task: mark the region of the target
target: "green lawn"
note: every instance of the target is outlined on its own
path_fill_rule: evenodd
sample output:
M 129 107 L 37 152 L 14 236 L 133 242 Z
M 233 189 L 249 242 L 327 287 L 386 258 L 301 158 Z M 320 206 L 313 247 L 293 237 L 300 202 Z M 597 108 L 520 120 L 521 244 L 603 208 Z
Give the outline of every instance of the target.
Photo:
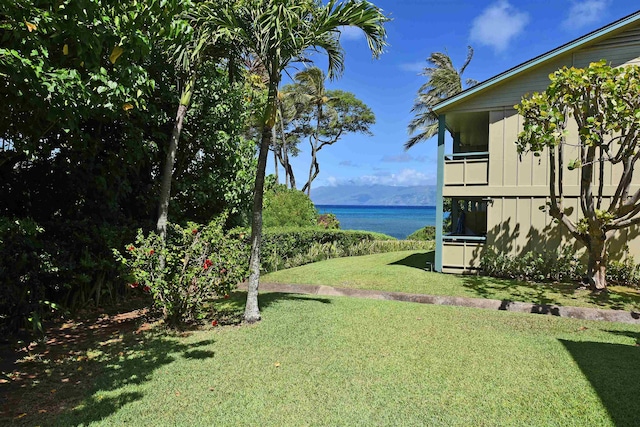
M 576 290 L 576 283 L 564 284 L 543 284 L 497 279 L 479 276 L 466 276 L 442 274 L 425 271 L 426 261 L 433 258 L 433 254 L 419 251 L 405 251 L 356 257 L 338 258 L 280 271 L 263 276 L 262 280 L 266 282 L 323 285 L 339 287 L 440 295 L 463 296 L 538 303 L 632 310 L 640 310 L 640 292 L 629 287 L 611 286 L 608 294 L 595 295 L 587 290 Z
M 636 403 L 640 392 L 640 327 L 635 326 L 453 307 L 335 297 L 331 298 L 265 293 L 261 298 L 263 321 L 253 326 L 225 326 L 174 337 L 152 332 L 139 335 L 125 346 L 110 341 L 64 362 L 68 370 L 84 369 L 80 380 L 90 383 L 83 401 L 55 416 L 37 411 L 41 400 L 62 387 L 54 363 L 43 357 L 33 362 L 50 368 L 50 378 L 21 390 L 20 403 L 30 395 L 31 412 L 10 422 L 27 425 L 268 426 L 332 425 L 349 426 L 391 425 L 472 426 L 629 426 L 639 424 L 640 406 Z M 227 304 L 242 306 L 244 294 L 237 294 Z

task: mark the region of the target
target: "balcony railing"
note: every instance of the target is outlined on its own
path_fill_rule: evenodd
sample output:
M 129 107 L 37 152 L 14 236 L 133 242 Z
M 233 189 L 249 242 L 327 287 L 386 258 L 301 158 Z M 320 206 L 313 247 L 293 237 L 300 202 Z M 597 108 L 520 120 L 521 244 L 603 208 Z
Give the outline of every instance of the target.
M 454 186 L 481 185 L 488 185 L 489 156 L 489 152 L 468 152 L 466 153 L 458 153 L 445 155 L 444 184 Z
M 443 253 L 442 257 L 443 265 L 443 271 L 455 273 L 470 271 L 474 271 L 478 269 L 480 264 L 480 259 L 484 250 L 487 237 L 481 236 L 448 235 L 443 237 Z

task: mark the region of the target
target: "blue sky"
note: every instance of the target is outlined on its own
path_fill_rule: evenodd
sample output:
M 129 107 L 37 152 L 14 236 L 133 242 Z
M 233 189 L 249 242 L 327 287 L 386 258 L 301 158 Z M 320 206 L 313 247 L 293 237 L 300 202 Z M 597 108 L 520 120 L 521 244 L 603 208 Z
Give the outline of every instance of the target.
M 394 20 L 387 24 L 389 46 L 379 60 L 373 60 L 361 33 L 347 28 L 341 39 L 346 52 L 345 72 L 340 79 L 328 83 L 329 89 L 340 89 L 352 92 L 372 109 L 376 116 L 376 124 L 372 129 L 374 136 L 347 135 L 332 146 L 324 147 L 319 153 L 320 174 L 311 187 L 342 184 L 435 185 L 436 167 L 436 142 L 434 138 L 405 151 L 403 145 L 408 138 L 407 125 L 412 117 L 411 108 L 418 89 L 426 79 L 419 74 L 431 52 L 447 51 L 457 68 L 465 61 L 468 44 L 476 51 L 464 77 L 483 81 L 512 67 L 636 11 L 638 3 L 627 0 L 372 0 Z M 310 162 L 308 141 L 301 141 L 301 154 L 291 162 L 300 188 L 306 181 Z M 326 70 L 326 63 L 321 56 L 316 56 L 316 65 Z M 273 173 L 273 163 L 269 163 L 267 173 Z

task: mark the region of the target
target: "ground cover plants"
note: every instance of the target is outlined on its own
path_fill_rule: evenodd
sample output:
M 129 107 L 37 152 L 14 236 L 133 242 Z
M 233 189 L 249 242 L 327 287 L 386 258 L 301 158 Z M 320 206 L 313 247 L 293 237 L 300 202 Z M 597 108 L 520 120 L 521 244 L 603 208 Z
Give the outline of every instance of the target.
M 0 423 L 7 425 L 226 425 L 230 426 L 257 425 L 487 425 L 612 426 L 633 425 L 640 415 L 636 400 L 640 387 L 638 371 L 631 368 L 640 362 L 640 326 L 635 326 L 463 308 L 383 301 L 264 293 L 260 298 L 264 321 L 247 327 L 221 326 L 187 333 L 168 334 L 142 328 L 126 315 L 106 315 L 82 325 L 66 324 L 57 336 L 53 328 L 51 339 L 61 338 L 49 353 L 35 346 L 17 366 L 22 379 L 7 385 L 10 399 L 3 405 Z M 219 303 L 241 315 L 245 294 L 238 293 Z M 97 325 L 94 336 L 87 327 Z

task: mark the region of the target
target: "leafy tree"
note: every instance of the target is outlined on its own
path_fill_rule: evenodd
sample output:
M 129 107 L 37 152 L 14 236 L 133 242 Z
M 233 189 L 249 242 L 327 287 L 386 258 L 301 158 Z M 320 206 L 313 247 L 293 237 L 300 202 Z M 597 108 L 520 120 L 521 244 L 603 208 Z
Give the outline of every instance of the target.
M 24 263 L 13 263 L 11 257 L 0 257 L 0 276 L 8 281 L 6 289 L 21 289 L 5 299 L 24 299 L 21 295 L 29 295 L 29 301 L 8 301 L 19 313 L 52 302 L 72 308 L 125 296 L 125 288 L 110 248 L 118 247 L 135 237 L 135 230 L 154 228 L 162 163 L 173 127 L 177 100 L 185 74 L 169 60 L 167 45 L 178 45 L 184 34 L 176 30 L 174 18 L 193 3 L 187 0 L 152 0 L 145 2 L 112 2 L 104 0 L 0 2 L 0 112 L 0 223 L 12 225 L 4 230 L 14 243 L 5 248 L 34 247 L 29 256 L 41 261 L 31 264 L 29 275 L 22 274 Z M 255 175 L 255 145 L 239 136 L 255 104 L 246 100 L 243 82 L 228 81 L 229 60 L 215 61 L 202 61 L 197 71 L 200 84 L 194 92 L 175 165 L 176 196 L 172 202 L 176 220 L 183 224 L 191 218 L 206 223 L 214 215 L 228 208 L 233 214 L 230 223 L 249 217 L 249 196 Z M 39 231 L 35 235 L 15 231 L 24 223 Z
M 341 73 L 344 67 L 344 57 L 339 38 L 341 26 L 354 26 L 362 29 L 374 56 L 380 55 L 385 44 L 385 31 L 383 25 L 387 19 L 379 8 L 366 1 L 352 0 L 342 3 L 331 0 L 325 5 L 313 0 L 296 1 L 292 0 L 249 0 L 231 9 L 212 10 L 208 19 L 212 24 L 229 31 L 235 42 L 244 48 L 262 63 L 268 74 L 268 98 L 262 117 L 262 129 L 259 148 L 258 167 L 255 183 L 252 222 L 250 273 L 246 308 L 244 317 L 247 322 L 254 322 L 260 319 L 257 296 L 260 273 L 260 252 L 262 225 L 262 213 L 264 181 L 267 157 L 272 138 L 272 129 L 276 122 L 278 89 L 283 72 L 292 64 L 305 59 L 305 55 L 311 47 L 324 52 L 328 55 L 329 77 L 333 78 Z
M 549 181 L 550 201 L 547 207 L 550 215 L 565 226 L 574 238 L 587 248 L 588 256 L 587 280 L 594 289 L 606 289 L 606 269 L 610 239 L 618 231 L 640 223 L 640 189 L 632 190 L 635 164 L 640 156 L 640 66 L 613 68 L 601 61 L 591 64 L 587 69 L 563 68 L 550 76 L 551 83 L 545 91 L 524 99 L 515 107 L 524 118 L 524 129 L 520 134 L 517 141 L 519 153 L 531 152 L 538 157 L 546 149 L 549 157 Z M 576 222 L 572 221 L 564 207 L 564 168 L 580 170 L 580 198 L 581 218 Z M 605 170 L 609 165 L 622 170 L 621 178 L 613 193 L 607 192 L 604 183 Z M 567 142 L 567 125 L 573 119 L 578 125 L 578 137 Z M 567 158 L 575 143 L 577 139 L 579 153 L 576 159 Z
M 312 67 L 296 74 L 294 78 L 295 84 L 286 86 L 284 91 L 292 95 L 297 111 L 294 124 L 297 128 L 294 133 L 308 138 L 311 150 L 311 160 L 308 179 L 301 191 L 310 195 L 312 181 L 318 176 L 320 170 L 316 155 L 323 147 L 334 144 L 343 136 L 348 133 L 363 133 L 371 136 L 370 126 L 375 123 L 375 116 L 371 110 L 351 93 L 338 90 L 326 90 L 325 84 L 326 76 L 318 67 Z
M 170 49 L 179 71 L 177 75 L 180 83 L 180 93 L 177 111 L 162 174 L 160 195 L 158 207 L 157 231 L 163 240 L 166 235 L 166 231 L 173 173 L 177 150 L 184 121 L 196 87 L 199 68 L 203 62 L 231 57 L 236 54 L 234 45 L 224 38 L 225 30 L 216 25 L 215 21 L 207 19 L 209 13 L 213 10 L 233 7 L 233 3 L 225 0 L 215 0 L 196 6 L 180 19 L 174 19 L 172 27 L 173 37 L 170 38 Z M 229 69 L 230 74 L 235 71 L 232 65 Z M 233 63 L 233 58 L 228 60 Z
M 420 88 L 412 109 L 415 116 L 408 125 L 408 131 L 411 136 L 404 146 L 406 151 L 415 145 L 428 139 L 437 134 L 438 128 L 438 119 L 437 114 L 433 112 L 432 107 L 443 100 L 455 95 L 463 90 L 462 76 L 473 56 L 474 51 L 469 45 L 467 57 L 462 67 L 457 71 L 447 53 L 439 52 L 433 52 L 427 60 L 429 66 L 424 68 L 421 74 L 427 78 L 427 82 Z M 467 88 L 476 85 L 478 81 L 468 78 L 465 82 Z

